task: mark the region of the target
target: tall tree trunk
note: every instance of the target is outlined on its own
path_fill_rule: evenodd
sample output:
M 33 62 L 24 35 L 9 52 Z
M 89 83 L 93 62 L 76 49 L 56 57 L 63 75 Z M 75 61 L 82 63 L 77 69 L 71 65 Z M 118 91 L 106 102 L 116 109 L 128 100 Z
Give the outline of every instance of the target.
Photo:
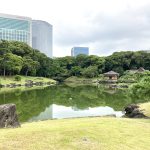
M 28 73 L 28 68 L 25 74 L 27 77 Z

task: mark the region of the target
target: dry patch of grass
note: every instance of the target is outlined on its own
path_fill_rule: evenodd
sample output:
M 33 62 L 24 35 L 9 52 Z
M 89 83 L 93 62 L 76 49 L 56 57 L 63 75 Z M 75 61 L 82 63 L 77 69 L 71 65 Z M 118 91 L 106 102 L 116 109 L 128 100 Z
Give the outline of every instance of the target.
M 0 129 L 0 149 L 11 150 L 70 150 L 123 150 L 121 149 L 128 150 L 149 150 L 150 146 L 150 120 L 132 119 L 102 118 L 81 118 L 77 119 L 70 119 L 54 120 L 44 121 L 29 123 L 22 124 L 22 128 L 10 129 Z
M 140 104 L 141 111 L 142 109 L 145 115 L 150 117 L 150 102 L 146 103 Z

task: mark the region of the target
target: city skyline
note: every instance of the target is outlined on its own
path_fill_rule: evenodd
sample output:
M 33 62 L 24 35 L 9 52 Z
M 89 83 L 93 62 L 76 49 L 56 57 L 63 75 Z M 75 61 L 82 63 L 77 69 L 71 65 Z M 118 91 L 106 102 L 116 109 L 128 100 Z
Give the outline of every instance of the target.
M 6 0 L 1 2 L 0 9 L 1 13 L 11 14 L 23 16 L 28 16 L 37 20 L 44 20 L 48 22 L 53 25 L 54 29 L 54 47 L 53 45 L 54 52 L 54 56 L 58 57 L 63 56 L 70 55 L 70 49 L 76 45 L 85 47 L 90 47 L 90 54 L 96 54 L 94 55 L 104 56 L 112 54 L 114 51 L 127 50 L 150 50 L 150 41 L 149 43 L 150 35 L 150 23 L 149 19 L 150 11 L 149 12 L 150 0 L 137 0 L 136 2 L 133 0 L 108 0 L 104 1 L 100 0 L 81 0 L 83 1 L 75 0 L 67 0 L 59 1 L 45 0 L 44 3 L 40 0 L 36 0 L 36 7 L 34 1 L 24 0 L 21 1 L 17 0 L 10 1 Z

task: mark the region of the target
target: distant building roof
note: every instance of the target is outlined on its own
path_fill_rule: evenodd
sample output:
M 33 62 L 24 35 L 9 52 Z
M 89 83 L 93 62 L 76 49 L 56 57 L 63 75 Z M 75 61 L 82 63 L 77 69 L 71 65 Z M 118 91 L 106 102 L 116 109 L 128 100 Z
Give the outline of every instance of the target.
M 136 71 L 140 72 L 144 72 L 146 70 L 142 67 L 141 67 Z
M 138 68 L 140 69 L 136 69 L 126 70 L 131 74 L 139 73 L 147 71 L 149 70 L 146 70 L 142 67 Z
M 106 76 L 119 76 L 119 73 L 113 71 L 109 71 L 109 72 L 103 74 Z

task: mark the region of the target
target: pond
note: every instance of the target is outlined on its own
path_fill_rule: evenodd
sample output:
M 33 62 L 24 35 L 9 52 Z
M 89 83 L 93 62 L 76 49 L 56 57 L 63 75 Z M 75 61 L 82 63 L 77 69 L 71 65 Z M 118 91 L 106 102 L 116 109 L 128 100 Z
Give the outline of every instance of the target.
M 42 120 L 52 119 L 69 118 L 80 117 L 97 116 L 101 116 L 114 115 L 120 118 L 123 114 L 122 110 L 125 106 L 132 103 L 142 103 L 146 101 L 145 98 L 141 99 L 136 96 L 130 95 L 128 90 L 123 90 L 111 89 L 107 87 L 101 86 L 96 86 L 84 85 L 80 86 L 72 87 L 65 85 L 59 85 L 55 86 L 52 86 L 39 89 L 35 89 L 24 91 L 17 89 L 10 92 L 4 92 L 0 94 L 0 104 L 12 103 L 16 104 L 17 110 L 18 115 L 19 113 L 19 118 L 21 122 L 27 122 Z

